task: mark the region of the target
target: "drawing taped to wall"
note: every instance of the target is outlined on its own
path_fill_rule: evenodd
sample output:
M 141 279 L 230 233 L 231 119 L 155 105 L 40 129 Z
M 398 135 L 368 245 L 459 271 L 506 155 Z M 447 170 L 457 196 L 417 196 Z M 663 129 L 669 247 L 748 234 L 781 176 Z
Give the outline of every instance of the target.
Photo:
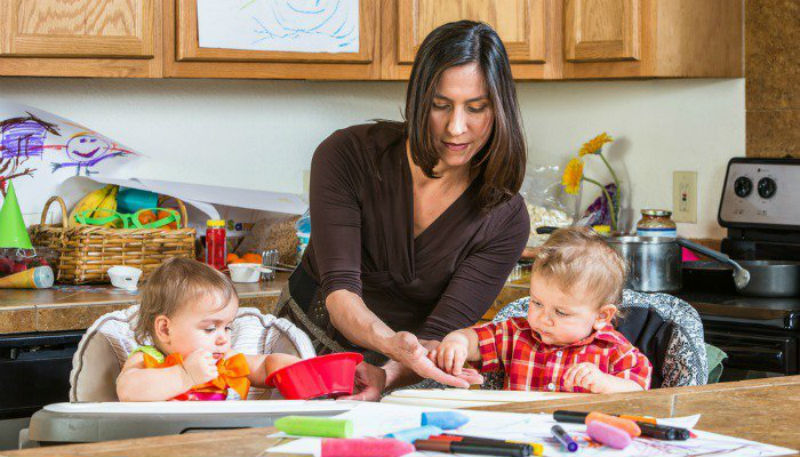
M 197 0 L 199 46 L 205 48 L 213 48 L 324 53 L 357 53 L 359 49 L 359 0 Z
M 116 174 L 132 158 L 139 155 L 107 137 L 82 125 L 41 110 L 28 106 L 0 100 L 0 194 L 5 195 L 7 184 L 12 178 L 20 200 L 21 208 L 25 214 L 40 210 L 47 198 L 58 193 L 58 185 L 70 177 L 80 175 Z

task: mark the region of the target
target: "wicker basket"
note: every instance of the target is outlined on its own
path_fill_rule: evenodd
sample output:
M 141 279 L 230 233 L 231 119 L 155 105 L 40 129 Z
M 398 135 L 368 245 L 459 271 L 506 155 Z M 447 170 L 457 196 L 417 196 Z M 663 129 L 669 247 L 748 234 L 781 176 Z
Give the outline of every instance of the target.
M 194 258 L 194 247 L 196 232 L 194 228 L 169 229 L 165 228 L 147 229 L 121 229 L 90 225 L 83 225 L 68 227 L 66 205 L 60 197 L 55 196 L 50 198 L 45 204 L 39 225 L 32 225 L 29 229 L 33 245 L 47 247 L 57 250 L 60 254 L 56 274 L 56 281 L 63 283 L 77 284 L 94 283 L 106 283 L 111 281 L 106 272 L 113 265 L 127 265 L 139 268 L 143 271 L 142 279 L 146 279 L 154 270 L 166 260 L 173 257 L 181 257 Z M 63 216 L 61 224 L 45 224 L 48 209 L 53 202 L 59 202 Z M 188 219 L 185 206 L 180 200 L 176 199 L 183 223 Z M 159 203 L 161 207 L 166 197 L 162 197 Z

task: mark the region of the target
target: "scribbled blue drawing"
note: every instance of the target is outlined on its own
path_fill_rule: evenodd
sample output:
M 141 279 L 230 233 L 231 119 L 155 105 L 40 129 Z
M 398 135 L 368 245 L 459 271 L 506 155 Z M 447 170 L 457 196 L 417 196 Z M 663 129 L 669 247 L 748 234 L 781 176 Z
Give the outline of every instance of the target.
M 349 10 L 358 8 L 357 0 L 265 0 L 258 3 L 250 1 L 242 8 L 250 8 L 256 25 L 255 33 L 260 37 L 253 44 L 268 40 L 296 40 L 311 37 L 320 37 L 333 40 L 340 49 L 350 46 L 358 40 L 358 20 L 353 21 L 353 17 Z
M 105 160 L 131 153 L 133 152 L 122 148 L 116 144 L 93 132 L 83 131 L 72 135 L 64 147 L 66 156 L 68 161 L 56 163 L 52 163 L 52 171 L 54 172 L 62 168 L 71 167 L 75 167 L 76 171 L 76 176 L 80 175 L 82 168 L 86 176 L 97 173 L 90 169 Z
M 47 122 L 37 117 L 30 113 L 26 116 L 11 118 L 0 122 L 0 150 L 2 159 L 40 157 L 43 152 L 47 133 L 51 133 L 55 135 L 60 136 L 57 126 Z

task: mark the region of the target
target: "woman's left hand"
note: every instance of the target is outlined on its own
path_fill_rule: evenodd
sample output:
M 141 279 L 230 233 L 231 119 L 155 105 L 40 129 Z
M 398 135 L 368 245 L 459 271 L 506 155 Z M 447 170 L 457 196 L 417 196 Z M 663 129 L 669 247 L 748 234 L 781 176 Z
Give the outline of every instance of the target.
M 408 332 L 399 332 L 395 334 L 392 346 L 395 348 L 390 357 L 423 378 L 427 378 L 446 385 L 462 388 L 467 388 L 472 384 L 480 384 L 484 379 L 475 371 L 469 372 L 465 371 L 459 376 L 450 375 L 438 368 L 427 356 L 429 349 L 433 349 L 440 342 L 425 341 L 425 347 L 416 336 Z

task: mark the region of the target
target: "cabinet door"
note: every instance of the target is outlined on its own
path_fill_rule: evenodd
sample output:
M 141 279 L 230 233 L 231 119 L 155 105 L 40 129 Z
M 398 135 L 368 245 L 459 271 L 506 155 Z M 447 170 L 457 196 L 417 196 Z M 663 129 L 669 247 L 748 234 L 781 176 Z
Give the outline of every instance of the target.
M 593 62 L 639 60 L 641 43 L 640 0 L 566 0 L 564 15 L 564 47 L 565 60 L 569 62 Z
M 507 50 L 515 78 L 542 78 L 549 72 L 548 59 L 551 53 L 547 46 L 552 41 L 550 34 L 556 32 L 553 26 L 555 0 L 384 0 L 383 54 L 382 77 L 386 79 L 405 79 L 409 76 L 415 55 L 421 43 L 432 30 L 443 24 L 464 19 L 486 22 L 496 30 Z
M 379 27 L 378 0 L 336 0 L 309 2 L 271 2 L 262 0 L 213 4 L 208 1 L 188 0 L 177 0 L 177 5 L 168 5 L 167 20 L 175 24 L 175 31 L 167 30 L 167 77 L 197 77 L 303 79 L 377 79 L 379 72 L 378 48 L 376 43 Z M 341 40 L 346 50 L 341 52 L 319 47 L 321 42 L 335 40 L 348 33 L 352 40 Z M 279 47 L 283 45 L 291 46 L 292 41 L 307 43 L 308 47 L 292 49 Z M 262 36 L 265 41 L 279 46 L 261 46 Z M 343 13 L 355 9 L 356 14 Z
M 160 76 L 161 0 L 4 0 L 0 6 L 0 75 L 70 76 Z

